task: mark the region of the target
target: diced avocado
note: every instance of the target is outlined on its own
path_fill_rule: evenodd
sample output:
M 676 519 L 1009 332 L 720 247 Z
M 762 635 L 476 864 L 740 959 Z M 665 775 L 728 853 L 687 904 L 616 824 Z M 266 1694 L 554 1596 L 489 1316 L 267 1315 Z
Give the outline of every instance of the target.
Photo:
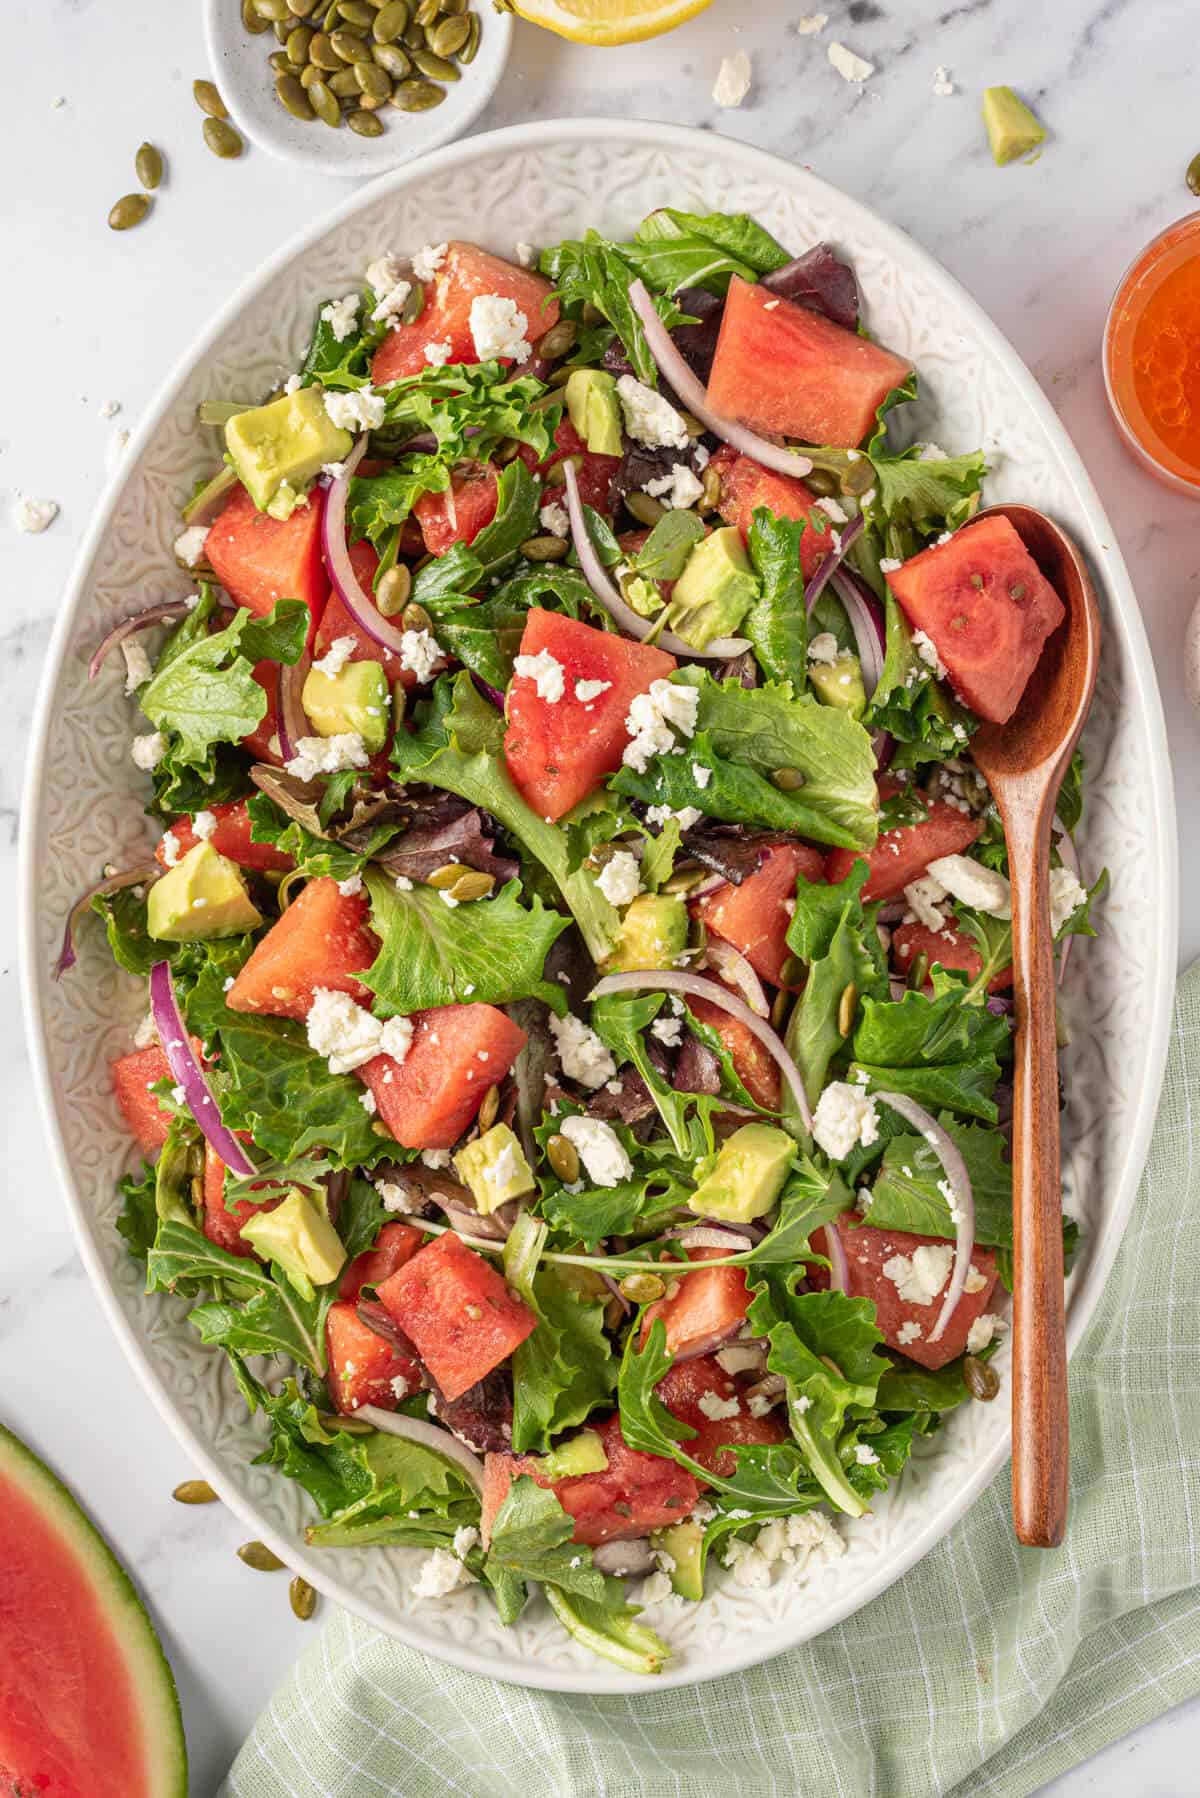
M 1002 166 L 1035 149 L 1045 141 L 1046 132 L 1034 114 L 1018 97 L 1010 87 L 999 86 L 986 89 L 981 107 L 995 164 Z
M 545 1477 L 553 1479 L 568 1478 L 605 1471 L 609 1464 L 602 1439 L 595 1431 L 582 1430 L 573 1438 L 536 1460 L 537 1470 Z
M 702 1559 L 703 1527 L 698 1522 L 687 1520 L 651 1534 L 652 1547 L 669 1555 L 675 1563 L 669 1574 L 673 1589 L 679 1596 L 697 1601 L 703 1598 L 703 1572 Z
M 292 1188 L 282 1203 L 272 1211 L 255 1214 L 242 1227 L 242 1235 L 264 1259 L 277 1263 L 300 1292 L 310 1298 L 314 1287 L 327 1284 L 338 1277 L 346 1260 L 346 1251 L 336 1231 L 321 1208 L 299 1188 Z
M 470 1190 L 481 1213 L 488 1215 L 510 1200 L 535 1190 L 536 1183 L 519 1141 L 507 1125 L 498 1122 L 455 1155 L 453 1164 L 461 1178 Z
M 715 637 L 732 635 L 759 594 L 759 584 L 736 526 L 722 526 L 696 545 L 674 587 L 667 619 L 669 627 L 696 649 L 705 648 Z
M 147 926 L 150 936 L 161 941 L 205 941 L 255 930 L 264 920 L 250 898 L 239 868 L 204 840 L 198 843 L 149 889 Z
M 749 1222 L 767 1213 L 777 1201 L 795 1153 L 795 1142 L 784 1130 L 769 1125 L 754 1122 L 738 1128 L 722 1145 L 711 1171 L 704 1177 L 688 1201 L 688 1207 L 700 1216 L 715 1216 L 734 1222 Z
M 374 659 L 348 663 L 335 675 L 326 674 L 315 667 L 309 671 L 302 690 L 303 708 L 318 735 L 325 737 L 353 734 L 360 735 L 367 752 L 374 755 L 383 749 L 387 738 L 390 702 L 390 693 L 386 674 L 382 665 Z
M 670 969 L 687 945 L 688 916 L 683 899 L 676 895 L 657 895 L 643 894 L 634 899 L 622 917 L 620 937 L 615 948 L 601 965 L 604 973 L 626 972 L 643 969 Z
M 619 457 L 623 452 L 621 411 L 614 376 L 604 371 L 580 368 L 572 371 L 565 386 L 565 398 L 570 421 L 590 452 Z
M 631 608 L 643 618 L 653 618 L 661 611 L 663 604 L 663 593 L 657 582 L 650 578 L 630 571 L 620 576 L 620 583 L 622 595 Z
M 238 475 L 260 511 L 270 510 L 277 494 L 287 507 L 282 516 L 288 516 L 306 485 L 329 463 L 340 461 L 349 454 L 353 444 L 352 433 L 333 424 L 325 410 L 321 390 L 309 386 L 229 419 L 224 428 L 227 448 Z
M 843 651 L 833 664 L 815 662 L 809 663 L 808 672 L 810 683 L 824 703 L 846 711 L 854 718 L 860 718 L 865 710 L 866 698 L 860 660 L 856 655 Z

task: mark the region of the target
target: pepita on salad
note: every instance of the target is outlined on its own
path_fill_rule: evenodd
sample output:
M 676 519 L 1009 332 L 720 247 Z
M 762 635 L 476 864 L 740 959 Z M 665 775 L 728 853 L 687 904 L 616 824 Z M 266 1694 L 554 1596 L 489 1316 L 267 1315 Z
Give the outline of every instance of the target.
M 375 1549 L 423 1547 L 438 1591 L 470 1579 L 513 1620 L 539 1577 L 564 1623 L 626 1669 L 656 1673 L 672 1651 L 592 1561 L 592 1543 L 668 1536 L 683 1600 L 742 1570 L 765 1524 L 837 1555 L 840 1517 L 862 1517 L 951 1408 L 998 1394 L 1012 1226 L 1004 1105 L 1012 1033 L 1010 896 L 1004 836 L 970 748 L 978 724 L 1010 717 L 1064 608 L 1003 517 L 981 516 L 983 455 L 899 449 L 887 427 L 917 381 L 908 359 L 859 332 L 854 273 L 822 246 L 801 261 L 750 218 L 668 213 L 643 221 L 630 241 L 573 239 L 544 247 L 385 243 L 317 307 L 304 360 L 257 405 L 238 383 L 200 404 L 209 452 L 174 545 L 199 594 L 122 622 L 99 648 L 146 647 L 131 748 L 161 834 L 153 863 L 110 872 L 79 912 L 99 911 L 120 967 L 147 978 L 153 1026 L 112 1063 L 112 1089 L 146 1164 L 123 1181 L 119 1228 L 152 1293 L 187 1292 L 191 1326 L 229 1357 L 270 1438 L 263 1462 L 321 1492 L 305 1541 L 328 1550 L 360 1541 L 367 1485 Z M 1081 817 L 1079 762 L 1064 782 L 1048 876 L 1057 951 L 1101 920 L 1064 836 Z M 340 5 L 286 15 L 313 38 L 291 97 L 358 115 L 310 56 L 322 32 L 376 38 Z M 676 338 L 698 265 L 721 326 L 691 369 Z M 279 1556 L 255 1542 L 238 1550 L 250 1567 L 278 1571 Z M 264 1342 L 279 1350 L 269 1386 L 254 1372 Z

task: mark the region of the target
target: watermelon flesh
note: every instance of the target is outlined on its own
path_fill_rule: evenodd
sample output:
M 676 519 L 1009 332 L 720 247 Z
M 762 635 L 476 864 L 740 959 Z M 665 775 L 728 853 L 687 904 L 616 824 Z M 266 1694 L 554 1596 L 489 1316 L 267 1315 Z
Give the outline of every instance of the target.
M 395 1220 L 383 1225 L 372 1248 L 361 1253 L 346 1265 L 340 1277 L 339 1297 L 344 1300 L 356 1300 L 365 1286 L 376 1288 L 415 1255 L 422 1243 L 422 1230 Z
M 982 970 L 982 959 L 974 940 L 948 925 L 935 932 L 919 922 L 901 924 L 894 930 L 892 938 L 892 957 L 897 972 L 902 978 L 907 975 L 915 958 L 922 953 L 927 955 L 930 968 L 936 963 L 947 969 L 965 971 L 973 981 Z M 998 992 L 1012 985 L 1012 968 L 1008 966 L 999 971 L 988 983 L 988 992 Z
M 263 1013 L 303 1020 L 311 1007 L 315 991 L 320 988 L 347 992 L 360 1004 L 370 1007 L 373 995 L 356 976 L 372 965 L 378 953 L 378 942 L 368 927 L 369 902 L 365 894 L 342 895 L 331 876 L 310 881 L 256 946 L 225 998 L 234 1011 Z
M 656 1319 L 662 1317 L 666 1334 L 666 1349 L 673 1355 L 703 1356 L 735 1335 L 744 1321 L 751 1301 L 743 1268 L 720 1266 L 678 1276 L 668 1296 L 647 1307 L 642 1324 L 643 1342 Z M 728 1252 L 718 1248 L 699 1248 L 689 1253 L 692 1262 L 723 1258 Z
M 778 1111 L 781 1100 L 781 1076 L 778 1066 L 759 1040 L 744 1022 L 716 1003 L 689 995 L 686 1003 L 689 1010 L 699 1022 L 714 1030 L 731 1059 L 734 1071 L 753 1101 L 767 1110 Z
M 470 544 L 484 527 L 495 518 L 498 500 L 498 480 L 492 465 L 475 464 L 458 469 L 445 492 L 425 493 L 414 503 L 413 512 L 421 527 L 426 549 L 435 556 L 443 555 L 456 542 Z
M 781 1413 L 770 1412 L 761 1417 L 752 1416 L 735 1382 L 712 1356 L 699 1355 L 676 1363 L 659 1384 L 655 1392 L 675 1417 L 691 1426 L 697 1434 L 680 1445 L 689 1456 L 710 1471 L 726 1478 L 736 1470 L 736 1447 L 774 1445 L 787 1440 L 788 1430 Z M 741 1407 L 735 1416 L 711 1419 L 702 1407 L 702 1401 L 710 1395 L 727 1404 L 736 1396 Z
M 738 885 L 729 881 L 692 904 L 692 913 L 710 930 L 740 950 L 760 976 L 774 984 L 780 984 L 783 967 L 789 955 L 786 935 L 790 919 L 789 902 L 795 899 L 797 877 L 802 874 L 811 884 L 825 879 L 825 857 L 815 849 L 801 843 L 780 843 L 768 847 L 756 871 Z
M 933 1302 L 922 1306 L 901 1298 L 896 1282 L 882 1270 L 894 1257 L 912 1257 L 916 1249 L 945 1240 L 898 1230 L 886 1230 L 863 1224 L 855 1211 L 840 1214 L 834 1221 L 846 1256 L 848 1272 L 847 1295 L 868 1298 L 875 1303 L 877 1326 L 889 1347 L 934 1371 L 964 1353 L 971 1324 L 989 1310 L 998 1275 L 996 1252 L 976 1245 L 970 1263 L 985 1282 L 977 1292 L 964 1292 L 937 1343 L 927 1340 L 938 1319 L 950 1275 Z M 828 1271 L 809 1266 L 808 1275 L 813 1287 L 828 1287 Z M 820 1232 L 813 1237 L 814 1250 L 821 1247 Z
M 313 488 L 306 505 L 299 506 L 285 522 L 258 511 L 246 489 L 239 484 L 209 530 L 204 548 L 218 580 L 235 602 L 257 614 L 266 616 L 280 598 L 300 599 L 312 614 L 307 645 L 311 648 L 329 588 L 321 553 L 321 522 L 324 497 L 321 488 Z
M 394 1411 L 400 1399 L 421 1389 L 421 1368 L 414 1354 L 404 1352 L 394 1341 L 371 1328 L 360 1315 L 355 1302 L 340 1300 L 331 1306 L 326 1320 L 326 1340 L 328 1363 L 328 1384 L 336 1409 L 347 1416 L 367 1404 Z
M 252 676 L 267 698 L 267 709 L 263 718 L 250 734 L 241 739 L 242 745 L 255 760 L 268 763 L 278 767 L 284 765 L 278 735 L 278 697 L 279 671 L 276 664 L 266 660 L 253 665 Z
M 878 406 L 913 372 L 911 363 L 803 306 L 733 276 L 730 283 L 707 392 L 708 403 L 715 412 L 763 434 L 798 439 L 805 443 L 851 448 L 858 446 L 875 426 Z
M 415 684 L 415 674 L 403 667 L 400 655 L 375 642 L 361 626 L 345 605 L 335 589 L 330 594 L 323 611 L 315 642 L 314 658 L 319 659 L 327 653 L 335 641 L 349 637 L 355 645 L 348 658 L 352 662 L 373 660 L 380 663 L 390 683 L 401 682 L 407 689 Z M 352 567 L 361 587 L 369 596 L 373 591 L 373 583 L 380 559 L 371 544 L 364 539 L 350 546 L 349 556 Z
M 527 445 L 522 445 L 518 453 L 530 468 L 544 477 L 551 467 L 569 457 L 577 461 L 577 481 L 582 502 L 606 513 L 610 510 L 609 497 L 612 482 L 623 458 L 590 451 L 565 412 L 555 432 L 553 452 L 540 464 L 536 459 L 535 452 Z M 548 501 L 554 497 L 552 488 L 544 497 Z
M 205 1236 L 218 1247 L 241 1257 L 259 1259 L 257 1253 L 241 1234 L 242 1227 L 252 1216 L 275 1209 L 284 1199 L 276 1188 L 276 1197 L 260 1202 L 245 1199 L 237 1201 L 233 1210 L 227 1207 L 225 1200 L 226 1167 L 210 1144 L 206 1143 L 203 1190 L 204 1206 L 203 1229 Z M 251 1141 L 248 1133 L 240 1132 L 241 1140 Z
M 500 1273 L 480 1255 L 467 1247 L 449 1230 L 422 1249 L 378 1287 L 379 1300 L 413 1344 L 447 1400 L 457 1399 L 507 1358 L 538 1324 L 535 1315 L 510 1291 Z
M 377 387 L 421 372 L 428 364 L 425 346 L 431 342 L 448 345 L 447 362 L 475 364 L 480 360 L 470 328 L 470 308 L 475 297 L 494 296 L 511 299 L 526 318 L 526 339 L 533 345 L 560 317 L 550 282 L 539 274 L 503 260 L 468 242 L 450 241 L 434 278 L 424 284 L 425 307 L 414 324 L 394 327 L 377 350 L 372 363 L 372 380 Z
M 8 1430 L 0 1426 L 0 1787 L 18 1798 L 187 1798 L 187 1757 L 178 1697 L 172 1673 L 149 1618 L 129 1578 L 65 1486 Z
M 442 1007 L 411 1015 L 415 1033 L 403 1064 L 385 1054 L 372 1058 L 357 1071 L 375 1097 L 379 1116 L 395 1139 L 410 1148 L 451 1148 L 473 1120 L 489 1087 L 503 1080 L 526 1042 L 526 1033 L 499 1009 L 483 1003 Z
M 158 1044 L 136 1051 L 113 1060 L 110 1071 L 115 1095 L 130 1131 L 146 1155 L 154 1155 L 165 1143 L 171 1120 L 150 1088 L 164 1078 L 173 1079 L 165 1053 Z
M 804 521 L 805 528 L 800 537 L 799 560 L 806 581 L 833 550 L 831 519 L 816 504 L 816 498 L 801 480 L 768 469 L 725 444 L 712 456 L 710 465 L 720 477 L 721 492 L 718 510 L 726 523 L 737 526 L 744 540 L 748 539 L 755 508 L 765 507 L 779 518 Z
M 293 865 L 292 858 L 276 849 L 273 845 L 252 841 L 252 827 L 245 799 L 212 804 L 208 809 L 217 822 L 208 839 L 216 851 L 241 867 L 261 871 L 288 871 Z M 174 820 L 155 850 L 156 859 L 165 867 L 170 866 L 167 855 L 166 835 L 173 836 L 176 845 L 175 860 L 181 859 L 199 841 L 191 818 L 185 815 Z
M 857 859 L 867 859 L 870 872 L 861 894 L 865 902 L 899 898 L 905 887 L 924 875 L 930 862 L 966 850 L 982 834 L 982 821 L 942 801 L 927 802 L 928 817 L 920 822 L 883 831 L 869 854 L 840 848 L 832 850 L 826 860 L 826 877 L 831 884 L 840 884 L 850 873 Z M 896 789 L 894 783 L 881 783 L 881 799 Z
M 981 718 L 1002 724 L 1012 716 L 1047 641 L 1066 616 L 1063 603 L 1037 566 L 1008 518 L 993 514 L 954 532 L 948 542 L 932 545 L 887 575 L 888 583 L 914 629 L 924 631 L 935 646 L 956 692 Z

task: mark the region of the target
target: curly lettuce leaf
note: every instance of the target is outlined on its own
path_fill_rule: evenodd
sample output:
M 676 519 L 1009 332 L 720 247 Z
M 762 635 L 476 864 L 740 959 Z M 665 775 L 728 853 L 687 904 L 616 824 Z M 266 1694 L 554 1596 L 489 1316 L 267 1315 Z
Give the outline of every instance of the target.
M 548 1226 L 527 1211 L 518 1216 L 504 1249 L 504 1272 L 507 1283 L 516 1290 L 538 1320 L 535 1330 L 516 1348 L 513 1358 L 514 1408 L 511 1443 L 515 1453 L 546 1453 L 557 1433 L 582 1423 L 597 1406 L 606 1402 L 616 1383 L 617 1371 L 604 1329 L 604 1305 L 565 1285 L 556 1268 L 538 1266 L 548 1233 Z
M 229 1254 L 191 1225 L 174 1219 L 163 1219 L 147 1258 L 147 1291 L 171 1291 L 213 1287 L 222 1295 L 192 1309 L 188 1318 L 206 1344 L 222 1347 L 239 1356 L 283 1354 L 321 1376 L 326 1367 L 325 1317 L 336 1291 L 326 1287 L 307 1299 L 285 1281 L 275 1281 L 270 1270 L 254 1260 Z
M 790 683 L 796 693 L 803 693 L 807 684 L 808 621 L 800 561 L 800 540 L 806 527 L 804 522 L 777 518 L 763 506 L 754 510 L 747 546 L 750 558 L 761 585 L 760 594 L 739 628 L 749 639 L 760 667 L 770 682 Z

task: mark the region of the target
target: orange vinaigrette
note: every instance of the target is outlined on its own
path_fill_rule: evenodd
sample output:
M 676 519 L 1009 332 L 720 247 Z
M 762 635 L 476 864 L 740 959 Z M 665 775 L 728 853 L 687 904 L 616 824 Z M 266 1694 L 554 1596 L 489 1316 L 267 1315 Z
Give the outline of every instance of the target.
M 1169 227 L 1141 253 L 1122 280 L 1109 313 L 1104 342 L 1104 371 L 1111 408 L 1128 446 L 1151 471 L 1176 488 L 1200 497 L 1200 214 L 1193 214 Z

